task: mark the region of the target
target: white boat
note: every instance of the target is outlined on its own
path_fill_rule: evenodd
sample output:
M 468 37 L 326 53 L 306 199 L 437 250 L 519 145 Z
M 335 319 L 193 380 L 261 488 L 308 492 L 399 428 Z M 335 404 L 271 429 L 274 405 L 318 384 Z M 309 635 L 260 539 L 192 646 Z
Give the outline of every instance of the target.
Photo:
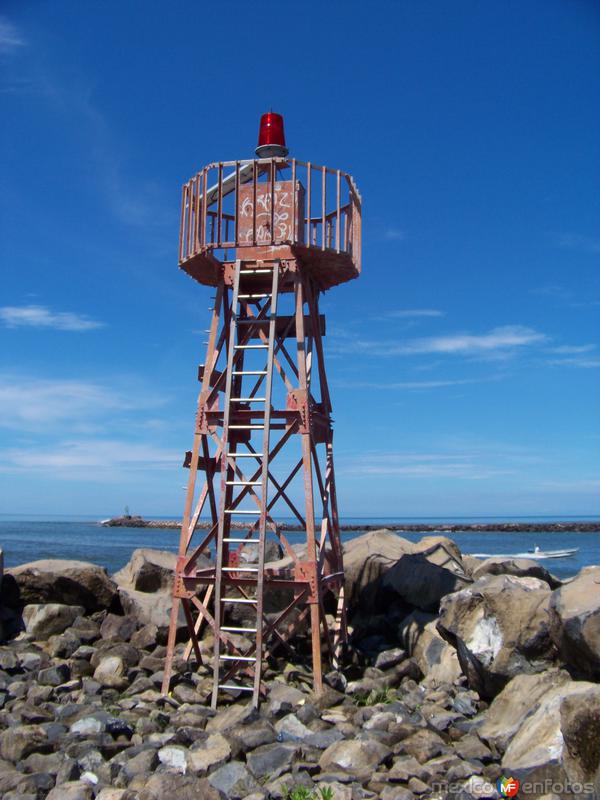
M 575 548 L 558 550 L 551 550 L 543 551 L 537 545 L 533 550 L 525 552 L 515 553 L 503 553 L 499 554 L 485 553 L 472 553 L 471 556 L 477 558 L 482 558 L 517 559 L 515 558 L 542 560 L 549 559 L 559 559 L 571 557 L 578 553 L 579 548 Z

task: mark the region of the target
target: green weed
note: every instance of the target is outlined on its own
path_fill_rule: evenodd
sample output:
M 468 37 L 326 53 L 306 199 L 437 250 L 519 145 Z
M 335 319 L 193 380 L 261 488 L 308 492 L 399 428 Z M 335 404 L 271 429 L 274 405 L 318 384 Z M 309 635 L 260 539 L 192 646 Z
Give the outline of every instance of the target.
M 355 704 L 362 707 L 367 706 L 373 706 L 379 704 L 388 704 L 394 702 L 396 699 L 396 691 L 387 686 L 383 688 L 375 690 L 371 690 L 367 695 L 361 695 L 355 698 Z

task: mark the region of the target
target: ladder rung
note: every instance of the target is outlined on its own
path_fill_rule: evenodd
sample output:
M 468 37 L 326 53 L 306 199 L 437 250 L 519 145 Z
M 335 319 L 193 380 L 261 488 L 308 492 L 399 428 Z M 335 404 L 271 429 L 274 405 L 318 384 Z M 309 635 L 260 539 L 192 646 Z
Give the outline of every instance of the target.
M 250 598 L 241 598 L 225 597 L 221 598 L 221 602 L 228 602 L 244 604 L 256 604 L 257 600 Z
M 220 655 L 219 657 L 221 660 L 230 661 L 256 662 L 256 657 L 237 656 L 231 655 Z
M 266 397 L 231 397 L 229 402 L 266 402 Z
M 240 565 L 235 567 L 222 567 L 220 571 L 229 573 L 230 572 L 247 572 L 258 573 L 259 569 L 256 567 L 244 567 Z
M 237 319 L 236 321 L 238 325 L 254 325 L 256 324 L 264 326 L 272 319 L 275 318 L 275 315 L 271 315 L 266 317 L 261 317 L 260 319 L 254 318 L 249 319 L 247 318 L 241 319 Z
M 264 349 L 268 349 L 269 345 L 267 344 L 253 344 L 249 345 L 234 345 L 234 350 L 245 350 Z
M 241 452 L 239 453 L 235 452 L 231 453 L 232 452 L 228 453 L 228 457 L 241 458 L 239 457 L 247 458 L 245 457 L 260 458 L 264 457 L 262 453 L 249 453 Z
M 233 543 L 256 544 L 260 543 L 260 539 L 251 539 L 235 537 L 223 537 L 222 542 Z M 188 487 L 183 487 L 186 488 Z
M 272 270 L 265 268 L 258 268 L 256 269 L 250 269 L 240 270 L 240 275 L 249 274 L 263 274 L 272 272 Z
M 251 375 L 266 375 L 268 371 L 264 370 L 243 370 L 239 371 L 232 371 L 232 375 L 236 376 Z
M 270 293 L 251 293 L 247 294 L 238 294 L 238 299 L 263 299 L 272 297 Z
M 230 685 L 223 685 L 219 684 L 218 687 L 220 689 L 230 691 L 248 691 L 253 692 L 253 687 L 244 686 Z
M 226 481 L 226 485 L 252 486 L 256 486 L 261 485 L 262 481 L 253 481 L 234 480 L 230 481 Z
M 221 631 L 234 632 L 239 632 L 257 633 L 257 628 L 236 627 L 234 626 L 221 626 Z
M 229 424 L 229 429 L 242 430 L 263 430 L 265 426 L 260 424 Z
M 262 511 L 258 510 L 245 510 L 229 509 L 225 509 L 225 514 L 231 514 L 254 515 L 260 515 Z

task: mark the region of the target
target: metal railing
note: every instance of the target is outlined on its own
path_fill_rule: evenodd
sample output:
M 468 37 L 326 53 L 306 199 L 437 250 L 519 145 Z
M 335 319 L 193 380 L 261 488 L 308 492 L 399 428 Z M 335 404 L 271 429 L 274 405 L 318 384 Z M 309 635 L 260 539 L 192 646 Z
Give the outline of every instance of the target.
M 221 162 L 207 165 L 183 186 L 179 248 L 179 262 L 184 262 L 200 253 L 265 245 L 296 244 L 334 253 L 349 254 L 360 272 L 361 246 L 361 198 L 351 176 L 341 171 L 292 159 L 273 158 L 256 160 Z

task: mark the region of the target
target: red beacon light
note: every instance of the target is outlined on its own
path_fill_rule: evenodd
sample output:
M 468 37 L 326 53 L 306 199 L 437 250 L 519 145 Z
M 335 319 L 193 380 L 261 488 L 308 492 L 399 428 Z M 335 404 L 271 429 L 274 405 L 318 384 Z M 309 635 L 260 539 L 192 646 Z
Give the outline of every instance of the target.
M 282 115 L 271 111 L 262 115 L 260 122 L 258 144 L 255 153 L 260 158 L 285 157 L 289 153 L 288 149 L 285 144 L 284 123 Z

